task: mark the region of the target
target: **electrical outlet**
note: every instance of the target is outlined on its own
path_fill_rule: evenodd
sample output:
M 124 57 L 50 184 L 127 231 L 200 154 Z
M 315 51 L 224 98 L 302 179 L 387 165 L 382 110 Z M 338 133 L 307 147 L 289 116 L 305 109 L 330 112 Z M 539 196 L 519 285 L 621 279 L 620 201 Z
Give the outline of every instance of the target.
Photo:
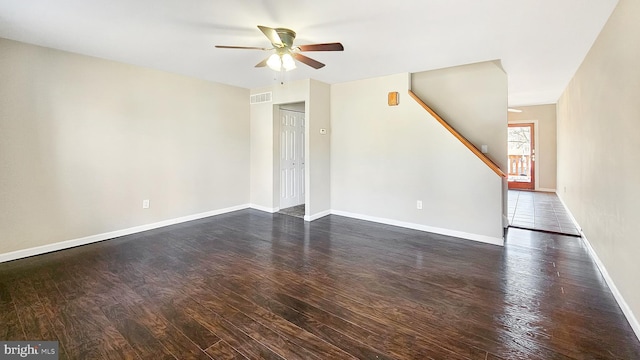
M 417 200 L 416 205 L 417 209 L 422 210 L 423 208 L 423 204 L 421 200 Z
M 143 200 L 142 204 L 142 208 L 144 209 L 148 209 L 150 206 L 150 202 L 147 198 L 146 200 Z

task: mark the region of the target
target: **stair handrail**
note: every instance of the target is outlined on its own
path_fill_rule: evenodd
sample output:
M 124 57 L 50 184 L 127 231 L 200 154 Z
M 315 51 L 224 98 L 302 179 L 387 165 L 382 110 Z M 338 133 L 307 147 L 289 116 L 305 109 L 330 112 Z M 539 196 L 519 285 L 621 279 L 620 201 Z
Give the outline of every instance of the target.
M 457 131 L 443 119 L 411 90 L 409 90 L 409 95 L 420 105 L 428 112 L 443 126 L 455 137 L 463 144 L 492 170 L 501 177 L 506 178 L 507 176 L 488 156 L 483 153 L 474 145 Z

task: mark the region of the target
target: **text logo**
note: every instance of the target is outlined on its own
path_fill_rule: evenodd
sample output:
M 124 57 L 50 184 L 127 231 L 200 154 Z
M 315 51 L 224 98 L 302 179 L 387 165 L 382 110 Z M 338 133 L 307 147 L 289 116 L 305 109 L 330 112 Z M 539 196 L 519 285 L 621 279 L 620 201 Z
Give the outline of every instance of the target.
M 37 359 L 58 360 L 58 355 L 59 343 L 56 341 L 0 341 L 0 360 L 21 359 Z

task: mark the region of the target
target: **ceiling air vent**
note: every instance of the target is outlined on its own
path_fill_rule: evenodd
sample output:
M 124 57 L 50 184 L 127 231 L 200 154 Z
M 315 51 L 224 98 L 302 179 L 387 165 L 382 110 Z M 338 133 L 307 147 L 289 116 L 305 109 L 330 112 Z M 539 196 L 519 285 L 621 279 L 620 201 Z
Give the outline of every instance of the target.
M 267 103 L 272 101 L 272 92 L 266 92 L 264 93 L 254 94 L 250 96 L 250 104 Z

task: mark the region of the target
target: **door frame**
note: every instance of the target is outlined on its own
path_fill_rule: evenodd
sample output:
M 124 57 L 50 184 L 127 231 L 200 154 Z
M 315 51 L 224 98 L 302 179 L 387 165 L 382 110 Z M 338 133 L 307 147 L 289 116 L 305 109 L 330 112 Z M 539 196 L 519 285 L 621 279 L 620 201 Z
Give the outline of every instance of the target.
M 272 105 L 272 152 L 271 156 L 272 160 L 272 200 L 273 208 L 270 212 L 278 212 L 280 209 L 280 125 L 280 112 L 281 108 L 285 108 L 289 105 L 298 104 L 303 104 L 304 108 L 305 120 L 304 134 L 305 140 L 304 160 L 305 164 L 304 198 L 305 210 L 305 220 L 309 213 L 310 206 L 309 179 L 309 169 L 310 165 L 309 150 L 309 138 L 310 124 L 308 108 L 308 100 L 292 100 L 285 102 L 274 102 Z
M 528 190 L 537 191 L 539 188 L 539 183 L 538 168 L 537 164 L 539 157 L 538 151 L 539 137 L 538 124 L 538 120 L 515 120 L 511 121 L 508 121 L 508 127 L 513 124 L 514 125 L 533 124 L 533 145 L 532 149 L 533 151 L 534 159 L 532 167 L 533 184 L 533 189 L 524 188 L 520 190 Z M 507 181 L 508 185 L 508 189 L 519 189 L 517 188 L 513 188 L 509 186 L 509 182 Z

